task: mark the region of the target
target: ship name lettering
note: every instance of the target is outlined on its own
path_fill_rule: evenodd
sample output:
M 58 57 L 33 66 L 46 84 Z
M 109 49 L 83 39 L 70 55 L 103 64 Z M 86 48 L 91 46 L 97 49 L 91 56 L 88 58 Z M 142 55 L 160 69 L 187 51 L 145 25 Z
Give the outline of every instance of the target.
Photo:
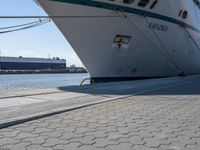
M 168 31 L 168 26 L 160 24 L 154 23 L 149 23 L 148 26 L 148 28 L 155 30 L 166 32 Z

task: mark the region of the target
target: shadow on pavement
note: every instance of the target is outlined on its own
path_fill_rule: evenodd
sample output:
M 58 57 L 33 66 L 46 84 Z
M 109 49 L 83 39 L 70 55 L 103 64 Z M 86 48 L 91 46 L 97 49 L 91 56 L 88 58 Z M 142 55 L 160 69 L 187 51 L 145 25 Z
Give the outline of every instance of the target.
M 72 92 L 90 94 L 95 95 L 99 94 L 106 95 L 135 95 L 133 94 L 140 95 L 200 95 L 200 79 L 185 81 L 184 82 L 184 78 L 176 82 L 168 82 L 167 80 L 167 83 L 158 81 L 160 82 L 156 84 L 155 80 L 149 81 L 150 80 L 139 82 L 123 82 L 114 84 L 114 83 L 106 85 L 107 84 L 100 84 L 96 86 L 89 85 L 81 87 L 77 86 L 59 87 L 60 90 L 68 92 Z

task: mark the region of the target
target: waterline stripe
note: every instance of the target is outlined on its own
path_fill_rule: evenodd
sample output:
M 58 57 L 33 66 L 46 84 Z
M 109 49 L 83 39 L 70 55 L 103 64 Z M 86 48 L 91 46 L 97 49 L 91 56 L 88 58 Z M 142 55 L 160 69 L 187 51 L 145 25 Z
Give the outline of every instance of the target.
M 128 13 L 139 15 L 143 16 L 157 19 L 165 21 L 179 25 L 183 27 L 188 28 L 192 30 L 200 33 L 200 29 L 197 28 L 192 26 L 192 25 L 186 23 L 178 20 L 171 17 L 166 16 L 151 12 L 134 8 L 132 8 L 124 6 L 102 2 L 95 1 L 91 0 L 48 0 L 50 1 L 54 1 L 68 3 L 80 5 L 83 5 L 93 7 L 105 9 L 112 10 L 116 9 L 117 10 Z

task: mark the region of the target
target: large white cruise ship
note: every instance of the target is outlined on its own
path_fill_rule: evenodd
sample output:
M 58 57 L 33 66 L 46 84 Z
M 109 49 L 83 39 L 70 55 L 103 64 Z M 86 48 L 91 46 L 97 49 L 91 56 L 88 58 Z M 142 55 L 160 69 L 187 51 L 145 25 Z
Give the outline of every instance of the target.
M 53 20 L 58 27 L 69 42 L 88 70 L 92 78 L 97 82 L 149 78 L 196 74 L 200 73 L 200 4 L 199 0 L 37 0 Z

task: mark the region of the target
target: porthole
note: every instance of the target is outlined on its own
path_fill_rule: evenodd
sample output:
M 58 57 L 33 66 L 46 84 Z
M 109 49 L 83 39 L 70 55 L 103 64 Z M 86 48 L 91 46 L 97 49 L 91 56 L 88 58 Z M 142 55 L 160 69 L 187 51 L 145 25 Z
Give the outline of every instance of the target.
M 182 18 L 185 19 L 187 18 L 188 14 L 187 10 L 186 12 L 185 10 L 182 15 Z
M 138 4 L 138 6 L 143 7 L 144 7 L 151 1 L 149 0 L 140 0 Z

